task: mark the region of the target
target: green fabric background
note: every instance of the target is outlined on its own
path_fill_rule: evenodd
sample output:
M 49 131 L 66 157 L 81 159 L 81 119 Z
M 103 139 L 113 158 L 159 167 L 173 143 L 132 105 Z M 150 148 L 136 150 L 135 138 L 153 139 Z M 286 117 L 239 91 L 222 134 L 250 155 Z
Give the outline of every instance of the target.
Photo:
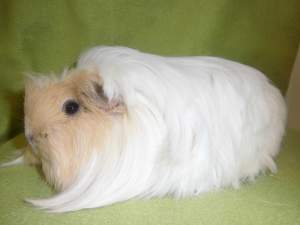
M 268 75 L 284 94 L 288 84 L 289 76 L 300 39 L 300 0 L 293 0 L 138 0 L 0 0 L 0 145 L 23 131 L 23 73 L 32 71 L 41 73 L 60 72 L 64 67 L 73 65 L 79 53 L 93 45 L 123 45 L 158 54 L 169 55 L 208 55 L 226 57 L 256 67 Z M 300 192 L 299 158 L 300 134 L 290 131 L 284 150 L 279 159 L 280 170 L 276 176 L 261 177 L 255 185 L 247 185 L 237 191 L 228 190 L 223 192 L 208 194 L 200 198 L 183 200 L 159 199 L 148 201 L 132 201 L 101 209 L 97 209 L 62 215 L 49 215 L 33 209 L 21 201 L 25 197 L 50 195 L 50 189 L 40 180 L 37 172 L 32 168 L 20 166 L 0 170 L 0 224 L 156 224 L 279 224 L 300 224 Z M 25 145 L 23 136 L 19 136 L 0 147 L 0 161 L 7 159 L 15 149 Z
M 300 38 L 300 0 L 194 0 L 89 0 L 0 0 L 0 7 L 0 142 L 12 137 L 22 130 L 22 107 L 23 73 L 32 71 L 44 73 L 61 71 L 63 67 L 72 65 L 81 51 L 89 47 L 97 45 L 123 45 L 154 53 L 168 55 L 206 55 L 221 56 L 254 66 L 267 74 L 284 93 L 287 88 L 289 76 Z
M 48 214 L 33 208 L 21 200 L 30 197 L 43 197 L 51 195 L 51 190 L 41 179 L 38 173 L 33 167 L 22 166 L 0 169 L 0 224 L 11 225 L 113 225 L 300 225 L 300 132 L 290 130 L 288 134 L 282 151 L 277 160 L 279 169 L 276 175 L 261 176 L 254 184 L 246 184 L 237 190 L 226 190 L 214 193 L 205 194 L 196 198 L 175 200 L 169 198 L 145 200 L 133 200 L 102 208 L 85 210 L 63 214 Z M 25 141 L 23 136 L 19 136 L 0 148 L 0 162 L 12 155 L 12 150 L 23 146 Z

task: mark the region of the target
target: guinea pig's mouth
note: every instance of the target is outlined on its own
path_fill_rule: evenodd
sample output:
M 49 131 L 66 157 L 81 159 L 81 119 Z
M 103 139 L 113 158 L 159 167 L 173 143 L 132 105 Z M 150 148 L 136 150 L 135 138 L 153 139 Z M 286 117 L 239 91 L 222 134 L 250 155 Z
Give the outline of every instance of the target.
M 38 153 L 38 149 L 37 144 L 33 142 L 28 140 L 28 144 L 30 145 L 31 149 L 33 152 L 33 153 L 37 154 Z
M 30 147 L 30 149 L 33 155 L 39 159 L 43 158 L 43 155 L 42 150 L 39 144 L 35 142 L 28 142 Z
M 26 134 L 26 137 L 27 141 L 30 146 L 33 153 L 37 154 L 38 152 L 38 146 L 36 142 L 34 142 L 36 141 L 32 139 L 34 138 L 28 137 Z
M 39 154 L 41 151 L 42 150 L 41 145 L 43 143 L 41 139 L 40 141 L 40 138 L 34 138 L 33 136 L 27 135 L 26 136 L 27 141 L 30 146 L 32 151 L 36 156 L 39 155 Z
M 33 152 L 36 153 L 37 153 L 37 145 L 35 141 L 36 141 L 33 136 L 34 135 L 26 134 L 25 134 L 28 144 L 30 145 Z

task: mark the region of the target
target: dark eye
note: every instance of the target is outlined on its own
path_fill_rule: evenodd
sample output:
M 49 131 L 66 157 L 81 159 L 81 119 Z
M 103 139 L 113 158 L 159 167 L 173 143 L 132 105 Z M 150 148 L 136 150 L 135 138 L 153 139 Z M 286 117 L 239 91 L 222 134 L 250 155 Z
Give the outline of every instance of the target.
M 74 100 L 68 100 L 64 103 L 63 107 L 63 111 L 68 115 L 72 115 L 76 114 L 79 110 L 79 106 L 80 107 L 78 103 Z

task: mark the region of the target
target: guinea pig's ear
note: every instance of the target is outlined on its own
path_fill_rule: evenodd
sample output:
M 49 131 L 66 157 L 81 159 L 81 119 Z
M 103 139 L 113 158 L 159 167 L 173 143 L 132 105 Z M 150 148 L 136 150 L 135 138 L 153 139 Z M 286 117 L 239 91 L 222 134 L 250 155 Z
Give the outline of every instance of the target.
M 83 82 L 79 84 L 79 99 L 89 108 L 94 108 L 95 106 L 105 111 L 110 113 L 117 114 L 124 113 L 126 110 L 125 106 L 121 98 L 118 98 L 108 99 L 103 89 L 103 83 L 100 78 L 97 74 L 91 74 L 93 75 L 89 75 L 87 79 Z

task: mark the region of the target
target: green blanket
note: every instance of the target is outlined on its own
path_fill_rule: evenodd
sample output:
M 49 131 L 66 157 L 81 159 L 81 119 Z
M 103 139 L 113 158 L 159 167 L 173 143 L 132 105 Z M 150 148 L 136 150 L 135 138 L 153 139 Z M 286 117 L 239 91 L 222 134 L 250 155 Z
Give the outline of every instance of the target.
M 0 142 L 7 140 L 22 131 L 22 117 L 23 73 L 33 71 L 42 73 L 59 72 L 66 66 L 72 65 L 80 52 L 87 48 L 97 45 L 123 45 L 154 53 L 168 55 L 210 55 L 224 57 L 254 66 L 267 74 L 284 93 L 287 88 L 289 76 L 300 39 L 300 0 L 253 0 L 249 1 L 237 0 L 90 0 L 50 0 L 0 0 L 0 7 Z
M 23 110 L 24 72 L 33 72 L 45 73 L 61 71 L 64 67 L 73 65 L 79 53 L 94 45 L 122 45 L 139 49 L 143 51 L 166 55 L 208 55 L 226 57 L 256 67 L 268 75 L 284 94 L 288 85 L 289 76 L 300 39 L 300 0 L 254 0 L 250 1 L 234 0 L 72 0 L 0 0 L 0 144 L 5 143 L 23 131 Z M 37 172 L 32 168 L 20 166 L 0 170 L 0 224 L 161 224 L 300 224 L 300 214 L 299 201 L 300 197 L 299 174 L 299 143 L 300 135 L 295 132 L 290 132 L 284 150 L 279 159 L 279 173 L 275 176 L 262 177 L 254 185 L 247 185 L 237 191 L 229 190 L 217 193 L 211 193 L 197 199 L 175 200 L 166 198 L 147 201 L 132 201 L 101 209 L 89 210 L 62 215 L 49 215 L 31 208 L 21 201 L 24 197 L 41 196 L 51 193 L 47 185 L 41 181 Z M 0 160 L 7 159 L 11 151 L 24 145 L 23 137 L 19 136 L 0 147 Z
M 13 225 L 21 225 L 25 224 L 36 225 L 48 224 L 71 225 L 89 225 L 104 224 L 115 225 L 119 224 L 126 225 L 144 225 L 148 224 L 159 225 L 189 225 L 296 225 L 300 224 L 300 132 L 289 130 L 283 149 L 277 161 L 279 169 L 278 173 L 274 175 L 261 176 L 255 183 L 242 185 L 241 189 L 235 190 L 228 189 L 218 192 L 205 194 L 196 198 L 175 200 L 169 198 L 146 200 L 134 200 L 102 208 L 85 210 L 64 214 L 48 214 L 33 208 L 21 200 L 30 197 L 43 197 L 51 195 L 51 191 L 41 178 L 37 170 L 27 166 L 22 166 L 0 169 L 0 188 L 1 192 L 0 203 L 0 224 Z M 0 147 L 0 160 L 8 159 L 8 155 L 13 155 L 11 151 L 22 146 L 26 143 L 22 135 Z

